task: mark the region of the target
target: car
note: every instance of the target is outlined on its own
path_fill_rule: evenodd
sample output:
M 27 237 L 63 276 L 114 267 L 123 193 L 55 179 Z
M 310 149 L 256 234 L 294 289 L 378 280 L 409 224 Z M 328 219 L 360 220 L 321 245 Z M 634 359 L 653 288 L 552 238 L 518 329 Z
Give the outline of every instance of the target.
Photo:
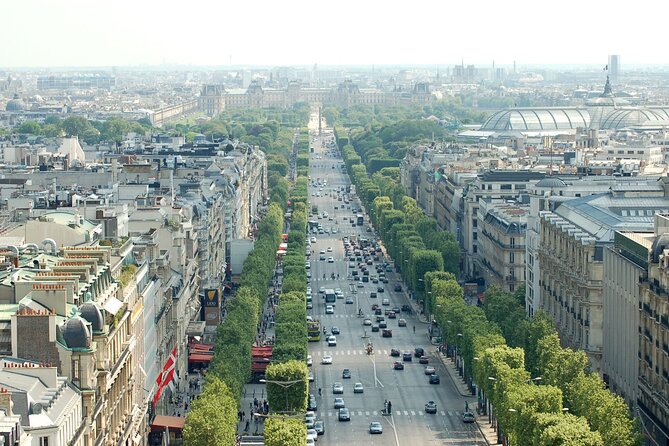
M 370 298 L 377 298 L 377 293 L 375 292 L 370 292 Z
M 399 361 L 397 361 L 393 363 L 393 366 L 394 370 L 404 370 L 404 364 L 401 362 Z
M 345 407 L 345 403 L 343 398 L 339 397 L 338 397 L 334 399 L 334 408 L 337 409 L 343 408 Z
M 437 372 L 434 366 L 429 366 L 429 365 L 425 367 L 424 372 L 425 375 L 431 375 Z
M 395 357 L 399 357 L 400 355 L 400 351 L 398 349 L 392 348 L 390 352 L 390 356 Z
M 397 315 L 399 315 L 401 311 L 400 307 L 396 306 L 392 308 L 392 311 Z
M 336 336 L 332 335 L 334 336 L 329 336 L 327 339 L 328 346 L 335 346 L 337 345 L 337 341 Z
M 412 362 L 412 354 L 410 352 L 406 352 L 404 353 L 403 354 L 403 361 L 408 362 Z
M 372 324 L 372 323 L 371 319 L 367 318 L 366 317 L 363 321 L 363 325 L 366 326 L 371 326 Z
M 402 290 L 402 286 L 400 284 L 396 284 L 394 288 L 394 291 L 397 292 L 401 292 Z
M 326 260 L 326 256 L 322 254 L 319 256 L 319 260 L 321 261 L 325 261 Z
M 440 384 L 440 378 L 438 374 L 434 373 L 429 376 L 429 384 Z
M 320 249 L 319 254 L 324 255 L 325 254 L 325 250 L 321 250 Z
M 388 316 L 389 319 L 397 319 L 397 316 L 395 312 L 394 311 L 390 311 L 387 316 Z
M 324 294 L 325 292 L 325 287 L 323 286 L 322 285 L 319 289 L 319 294 Z
M 311 243 L 316 243 L 317 240 L 315 236 L 314 238 L 312 235 L 310 242 L 311 240 Z
M 331 256 L 329 256 L 327 261 L 329 262 L 327 263 L 334 263 L 334 258 Z
M 308 367 L 311 367 L 313 364 L 313 360 L 311 355 L 307 355 L 307 357 L 306 362 Z
M 345 303 L 348 304 L 353 304 L 354 302 L 351 296 L 347 296 L 346 299 Z
M 339 382 L 335 382 L 333 385 L 333 394 L 343 394 L 344 392 L 343 384 Z
M 426 356 L 421 356 L 419 359 L 419 363 L 422 364 L 428 364 L 429 362 L 429 358 Z
M 474 423 L 476 420 L 475 415 L 471 412 L 467 411 L 462 414 L 462 421 L 465 423 Z
M 311 428 L 312 429 L 307 429 L 307 441 L 311 440 L 310 439 L 315 441 L 316 440 L 318 435 L 315 429 Z
M 314 425 L 313 429 L 316 431 L 317 435 L 322 435 L 325 433 L 325 429 L 323 420 L 319 419 L 318 419 L 314 421 Z
M 377 287 L 377 292 L 380 293 L 384 293 L 384 288 L 382 287 Z
M 381 309 L 382 308 L 377 308 L 374 311 L 376 316 L 377 315 L 382 315 L 383 313 Z
M 332 364 L 333 360 L 331 355 L 324 355 L 322 358 L 321 364 Z
M 423 356 L 425 356 L 425 352 L 423 348 L 421 347 L 416 347 L 414 350 L 414 355 L 419 358 Z
M 387 324 L 385 320 L 381 321 L 379 321 L 378 326 L 379 324 L 379 328 L 384 329 L 388 328 L 387 327 Z
M 369 433 L 372 434 L 382 434 L 383 430 L 381 423 L 377 421 L 374 421 L 370 423 L 369 428 Z
M 382 337 L 387 338 L 392 338 L 392 330 L 388 329 L 384 329 L 382 332 Z
M 338 335 L 340 334 L 340 330 L 337 326 L 333 326 L 331 329 L 331 334 L 334 335 Z
M 314 382 L 315 378 L 315 377 L 312 370 L 309 370 L 308 378 L 309 382 Z
M 437 412 L 437 407 L 435 402 L 431 400 L 425 404 L 425 412 L 429 414 L 436 414 Z
M 403 304 L 401 310 L 403 311 L 401 312 L 406 312 L 410 314 L 411 314 L 411 306 L 408 304 Z
M 343 368 L 342 377 L 344 379 L 349 379 L 351 378 L 351 374 L 350 369 L 346 368 L 344 370 Z
M 313 394 L 309 394 L 308 405 L 307 409 L 310 411 L 316 411 L 317 409 L 317 402 L 315 397 Z
M 334 307 L 331 305 L 327 305 L 326 307 L 325 314 L 334 314 Z
M 327 250 L 327 252 L 333 252 L 333 248 L 332 247 L 328 247 Z
M 350 412 L 348 408 L 343 407 L 339 409 L 338 416 L 338 420 L 341 421 L 350 421 Z
M 379 326 L 377 324 L 373 324 L 375 325 L 372 325 L 371 331 L 374 332 L 379 332 L 380 330 Z
M 407 323 L 405 319 L 401 318 L 399 319 L 398 320 L 398 326 L 401 327 L 406 327 Z
M 313 303 L 312 301 L 308 301 L 306 304 L 306 308 L 309 309 L 313 309 Z
M 362 383 L 358 382 L 354 384 L 354 393 L 364 393 L 364 388 Z

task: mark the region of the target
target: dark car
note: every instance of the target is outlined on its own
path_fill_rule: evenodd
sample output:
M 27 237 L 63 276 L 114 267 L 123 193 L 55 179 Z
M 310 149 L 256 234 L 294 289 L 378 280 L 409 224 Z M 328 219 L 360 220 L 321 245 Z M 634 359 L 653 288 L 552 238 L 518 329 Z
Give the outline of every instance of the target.
M 382 337 L 392 337 L 392 330 L 388 329 L 384 329 L 382 333 Z
M 435 402 L 433 401 L 428 401 L 425 405 L 425 412 L 427 413 L 436 414 L 437 412 L 437 407 Z
M 410 362 L 412 362 L 412 354 L 408 352 L 404 352 L 406 353 L 403 353 L 403 361 Z
M 375 292 L 371 292 L 370 294 L 370 298 L 377 298 L 377 293 Z
M 397 317 L 395 312 L 394 311 L 390 311 L 387 315 L 389 319 L 396 319 Z
M 404 370 L 404 364 L 402 362 L 396 361 L 393 366 L 394 370 Z
M 386 329 L 387 328 L 387 324 L 385 320 L 378 322 L 379 328 L 383 329 Z
M 400 351 L 397 349 L 392 348 L 390 352 L 390 356 L 397 357 L 401 356 L 400 355 Z
M 372 332 L 378 332 L 379 330 L 379 326 L 375 324 L 373 325 L 372 326 Z
M 400 307 L 396 306 L 392 308 L 392 311 L 396 313 L 396 314 L 400 314 L 401 310 Z
M 401 310 L 403 311 L 401 312 L 406 312 L 410 314 L 411 314 L 411 306 L 407 304 L 403 304 Z
M 378 308 L 377 308 L 373 311 L 375 311 L 375 315 L 381 315 L 383 314 L 382 309 Z
M 423 348 L 419 347 L 416 347 L 414 351 L 414 355 L 419 358 L 423 356 L 425 356 L 425 352 Z
M 316 430 L 317 435 L 322 435 L 325 433 L 325 429 L 323 420 L 318 419 L 320 420 L 315 420 L 314 425 L 314 430 Z
M 422 364 L 428 364 L 429 362 L 429 358 L 426 356 L 421 356 L 419 359 L 419 363 Z
M 344 407 L 339 409 L 338 418 L 339 421 L 350 421 L 350 413 L 349 409 Z
M 377 292 L 380 293 L 384 293 L 384 288 L 382 287 L 377 287 Z
M 349 379 L 351 378 L 351 374 L 350 369 L 346 368 L 344 370 L 343 368 L 342 377 L 344 379 Z
M 440 377 L 436 373 L 429 375 L 429 384 L 440 384 Z
M 317 409 L 317 402 L 315 397 L 313 394 L 309 394 L 308 407 L 307 409 L 311 411 L 316 411 Z

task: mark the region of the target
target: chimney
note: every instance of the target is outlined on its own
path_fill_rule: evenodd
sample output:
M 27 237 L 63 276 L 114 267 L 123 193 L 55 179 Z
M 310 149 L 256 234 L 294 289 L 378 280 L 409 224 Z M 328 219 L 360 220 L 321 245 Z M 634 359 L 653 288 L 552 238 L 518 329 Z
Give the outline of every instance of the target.
M 13 416 L 12 406 L 13 408 L 13 402 L 11 398 L 11 392 L 4 388 L 0 388 L 0 410 L 3 410 L 7 416 Z

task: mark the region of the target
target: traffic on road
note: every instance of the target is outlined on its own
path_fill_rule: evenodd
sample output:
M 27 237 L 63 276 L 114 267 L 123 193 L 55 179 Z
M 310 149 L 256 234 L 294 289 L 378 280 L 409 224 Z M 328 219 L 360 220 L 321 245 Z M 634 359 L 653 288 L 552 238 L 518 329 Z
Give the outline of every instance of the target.
M 445 374 L 426 335 L 426 327 L 418 319 L 400 277 L 377 236 L 351 184 L 331 131 L 324 125 L 321 135 L 311 125 L 310 194 L 307 257 L 308 279 L 309 357 L 308 362 L 313 380 L 310 384 L 309 410 L 313 412 L 313 426 L 318 426 L 316 440 L 321 445 L 367 444 L 382 445 L 447 444 L 486 445 L 475 423 L 464 422 L 465 401 Z

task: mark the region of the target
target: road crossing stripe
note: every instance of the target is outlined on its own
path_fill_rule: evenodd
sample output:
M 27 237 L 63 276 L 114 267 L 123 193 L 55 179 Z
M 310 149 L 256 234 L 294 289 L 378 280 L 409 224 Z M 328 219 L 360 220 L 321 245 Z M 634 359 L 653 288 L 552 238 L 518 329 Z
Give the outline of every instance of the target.
M 367 410 L 365 413 L 366 416 L 369 416 L 370 414 L 369 410 L 368 412 Z
M 373 416 L 377 416 L 378 414 L 378 412 L 377 411 L 373 411 L 372 414 Z
M 445 416 L 445 412 L 443 411 L 441 411 L 441 415 L 444 416 Z
M 448 411 L 448 415 L 451 416 L 453 416 L 453 413 L 450 411 Z
M 415 416 L 416 415 L 415 411 L 412 410 L 411 413 L 412 416 Z
M 418 411 L 418 414 L 419 416 L 423 416 L 424 415 L 422 411 Z M 443 415 L 443 412 L 442 413 Z
M 404 413 L 405 416 L 408 416 L 408 411 L 405 410 Z

